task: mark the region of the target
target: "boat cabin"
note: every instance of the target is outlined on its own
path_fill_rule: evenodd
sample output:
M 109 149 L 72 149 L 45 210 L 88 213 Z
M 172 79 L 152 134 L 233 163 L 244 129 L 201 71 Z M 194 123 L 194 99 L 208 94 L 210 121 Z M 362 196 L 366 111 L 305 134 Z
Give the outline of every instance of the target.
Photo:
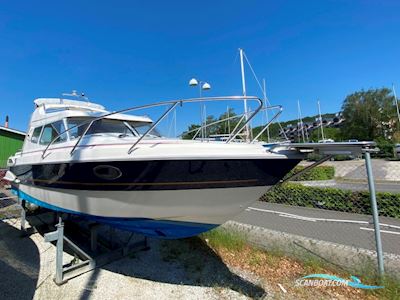
M 112 136 L 117 138 L 134 137 L 139 137 L 149 129 L 153 122 L 151 119 L 145 116 L 138 116 L 123 114 L 113 114 L 109 116 L 101 117 L 110 113 L 103 106 L 89 102 L 54 98 L 42 98 L 34 100 L 35 110 L 32 115 L 27 135 L 24 144 L 23 151 L 30 150 L 37 148 L 44 148 L 54 140 L 53 144 L 61 143 L 78 139 L 81 135 L 90 136 Z M 156 130 L 154 130 L 146 137 L 158 137 L 160 136 Z

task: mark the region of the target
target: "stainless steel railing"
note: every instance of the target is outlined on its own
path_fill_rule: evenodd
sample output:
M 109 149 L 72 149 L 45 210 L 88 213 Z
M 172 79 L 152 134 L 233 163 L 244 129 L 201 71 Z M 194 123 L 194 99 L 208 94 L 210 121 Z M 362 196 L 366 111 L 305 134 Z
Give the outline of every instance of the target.
M 71 151 L 71 155 L 72 155 L 93 124 L 97 121 L 115 114 L 126 113 L 126 112 L 144 109 L 161 106 L 169 106 L 166 112 L 162 114 L 160 118 L 155 121 L 149 129 L 145 133 L 140 136 L 130 148 L 128 151 L 129 155 L 139 143 L 144 138 L 175 108 L 179 105 L 183 106 L 184 103 L 206 102 L 229 101 L 238 101 L 249 100 L 258 102 L 258 106 L 248 117 L 240 128 L 235 128 L 229 136 L 226 143 L 230 143 L 260 111 L 263 107 L 263 101 L 257 97 L 253 96 L 226 96 L 222 97 L 213 97 L 195 98 L 176 100 L 165 101 L 161 102 L 138 106 L 111 112 L 69 128 L 60 133 L 47 145 L 42 154 L 42 158 L 44 158 L 51 145 L 60 138 L 60 136 L 73 129 L 88 125 L 85 129 L 83 133 L 78 139 Z M 275 118 L 272 118 L 268 125 L 272 122 Z
M 221 123 L 226 122 L 229 120 L 237 119 L 240 118 L 233 130 L 234 132 L 241 123 L 245 117 L 245 113 L 241 114 L 232 116 L 219 120 L 209 123 L 207 123 L 203 125 L 189 131 L 184 132 L 178 136 L 182 136 L 185 134 L 189 134 L 195 132 L 191 140 L 195 140 L 196 138 L 202 130 L 217 124 Z M 281 114 L 283 111 L 283 109 L 281 105 L 277 105 L 273 106 L 270 106 L 264 107 L 259 111 L 264 111 L 268 110 L 279 109 L 279 111 L 270 119 L 268 123 L 263 126 L 261 130 L 251 141 L 251 143 L 254 143 L 268 128 Z M 251 112 L 248 112 L 247 115 L 250 115 Z M 228 137 L 231 133 L 227 133 Z

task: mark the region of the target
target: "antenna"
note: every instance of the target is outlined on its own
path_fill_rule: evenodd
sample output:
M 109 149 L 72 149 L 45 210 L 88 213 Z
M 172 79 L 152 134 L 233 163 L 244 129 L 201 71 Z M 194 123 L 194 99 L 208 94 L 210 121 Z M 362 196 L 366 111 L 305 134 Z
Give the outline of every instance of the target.
M 72 92 L 70 93 L 62 93 L 62 96 L 74 97 L 78 99 L 79 100 L 87 100 L 85 101 L 89 102 L 88 96 L 87 98 L 83 92 L 79 94 L 78 94 L 77 90 L 72 90 Z

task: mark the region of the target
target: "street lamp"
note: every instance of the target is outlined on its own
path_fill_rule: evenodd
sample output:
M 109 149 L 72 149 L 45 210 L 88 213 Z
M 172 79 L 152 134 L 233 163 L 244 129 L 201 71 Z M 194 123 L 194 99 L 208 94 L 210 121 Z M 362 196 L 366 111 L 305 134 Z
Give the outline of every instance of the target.
M 189 86 L 193 87 L 198 86 L 199 86 L 199 93 L 200 99 L 202 96 L 202 90 L 209 90 L 211 89 L 211 85 L 207 82 L 199 80 L 195 79 L 197 78 L 192 78 L 189 82 Z M 201 104 L 201 121 L 202 119 L 201 132 L 202 138 L 203 140 L 206 135 L 206 127 L 205 129 L 206 121 L 206 113 L 205 106 L 202 102 Z
M 201 99 L 202 94 L 202 90 L 209 90 L 211 89 L 211 85 L 207 82 L 198 80 L 196 78 L 192 78 L 189 82 L 189 86 L 193 87 L 195 86 L 199 86 L 199 93 Z

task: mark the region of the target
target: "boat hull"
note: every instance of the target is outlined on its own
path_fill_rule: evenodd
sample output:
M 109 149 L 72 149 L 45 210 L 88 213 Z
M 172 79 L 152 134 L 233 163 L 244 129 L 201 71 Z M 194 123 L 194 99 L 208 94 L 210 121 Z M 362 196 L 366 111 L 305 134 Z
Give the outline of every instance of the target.
M 20 183 L 14 187 L 20 198 L 49 209 L 83 216 L 127 230 L 163 238 L 180 238 L 192 236 L 211 229 L 233 218 L 255 201 L 277 182 L 298 163 L 299 159 L 250 159 L 202 160 L 128 161 L 73 162 L 54 164 L 19 165 L 11 167 L 11 171 L 18 177 Z
M 207 190 L 203 189 L 176 190 L 164 191 L 91 191 L 56 189 L 37 187 L 20 184 L 18 188 L 14 188 L 14 192 L 22 199 L 42 207 L 56 211 L 74 214 L 116 227 L 150 236 L 162 238 L 182 238 L 197 235 L 218 226 L 238 214 L 259 198 L 269 187 L 260 186 L 254 187 L 220 188 Z

